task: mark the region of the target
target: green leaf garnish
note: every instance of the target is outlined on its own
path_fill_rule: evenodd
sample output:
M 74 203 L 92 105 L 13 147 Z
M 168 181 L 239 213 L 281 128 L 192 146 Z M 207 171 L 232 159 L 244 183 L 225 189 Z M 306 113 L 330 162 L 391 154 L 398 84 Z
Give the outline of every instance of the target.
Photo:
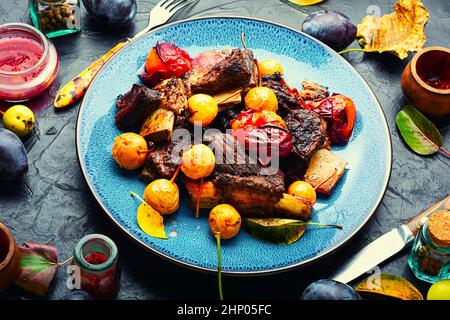
M 415 108 L 411 106 L 407 106 L 397 114 L 396 122 L 402 136 L 405 141 L 413 151 L 421 155 L 430 155 L 435 153 L 440 150 L 450 156 L 450 153 L 441 147 L 443 142 L 442 136 L 436 127 L 421 113 Z

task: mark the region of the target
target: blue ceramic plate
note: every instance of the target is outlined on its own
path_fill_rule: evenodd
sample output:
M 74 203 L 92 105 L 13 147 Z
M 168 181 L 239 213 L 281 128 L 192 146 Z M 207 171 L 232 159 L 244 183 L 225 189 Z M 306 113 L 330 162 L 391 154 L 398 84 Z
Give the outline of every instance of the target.
M 314 208 L 313 221 L 342 225 L 344 230 L 310 227 L 300 240 L 290 245 L 275 245 L 260 241 L 242 231 L 233 240 L 223 241 L 223 272 L 237 274 L 250 274 L 280 271 L 307 264 L 332 252 L 349 240 L 368 220 L 382 199 L 390 175 L 391 163 L 391 144 L 389 130 L 382 110 L 376 98 L 364 80 L 345 60 L 328 47 L 306 35 L 289 28 L 269 22 L 247 18 L 227 17 L 213 17 L 182 21 L 165 26 L 145 35 L 128 45 L 111 59 L 96 77 L 87 92 L 79 112 L 77 127 L 77 151 L 83 173 L 96 199 L 114 222 L 136 241 L 155 253 L 185 266 L 208 271 L 215 271 L 217 267 L 216 244 L 210 232 L 205 211 L 199 220 L 194 215 L 186 200 L 182 200 L 179 211 L 164 220 L 169 240 L 152 238 L 141 231 L 137 224 L 136 213 L 139 203 L 136 199 L 130 196 L 130 190 L 142 194 L 146 185 L 138 179 L 138 172 L 127 172 L 120 169 L 111 157 L 111 149 L 115 137 L 121 133 L 116 127 L 114 120 L 116 96 L 125 93 L 139 80 L 137 74 L 144 62 L 148 51 L 159 41 L 173 42 L 193 56 L 205 50 L 226 47 L 241 47 L 241 33 L 245 31 L 247 47 L 252 49 L 258 59 L 270 57 L 280 61 L 284 68 L 286 81 L 294 87 L 301 87 L 301 80 L 308 79 L 329 87 L 330 91 L 344 94 L 354 100 L 358 111 L 356 126 L 351 140 L 347 146 L 332 149 L 337 155 L 349 161 L 348 169 L 331 196 L 327 198 L 320 198 Z

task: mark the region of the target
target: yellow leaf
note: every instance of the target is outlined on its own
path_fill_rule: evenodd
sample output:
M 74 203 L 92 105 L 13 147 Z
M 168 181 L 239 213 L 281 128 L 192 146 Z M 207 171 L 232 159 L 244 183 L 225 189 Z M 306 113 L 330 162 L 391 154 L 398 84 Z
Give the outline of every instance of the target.
M 290 2 L 299 5 L 304 6 L 316 4 L 325 1 L 323 0 L 287 0 Z
M 394 8 L 395 12 L 385 15 L 380 18 L 373 16 L 366 16 L 357 26 L 357 37 L 365 52 L 390 52 L 396 55 L 401 59 L 407 58 L 409 51 L 417 51 L 423 48 L 426 38 L 424 28 L 429 18 L 429 13 L 420 0 L 401 0 L 394 4 Z
M 364 280 L 356 287 L 355 291 L 361 294 L 372 294 L 404 300 L 423 300 L 423 296 L 411 283 L 399 276 L 387 274 L 381 274 L 379 284 L 375 279 L 369 281 L 372 277 Z
M 139 207 L 137 213 L 137 221 L 140 228 L 147 234 L 153 237 L 167 239 L 167 236 L 164 229 L 163 218 L 160 214 L 149 205 L 143 202 Z

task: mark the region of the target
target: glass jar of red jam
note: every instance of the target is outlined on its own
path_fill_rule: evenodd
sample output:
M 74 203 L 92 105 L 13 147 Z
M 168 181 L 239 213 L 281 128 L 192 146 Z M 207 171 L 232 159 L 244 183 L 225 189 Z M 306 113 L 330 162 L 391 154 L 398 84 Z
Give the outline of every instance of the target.
M 15 101 L 23 101 L 38 96 L 52 84 L 57 75 L 59 64 L 58 56 L 55 48 L 51 42 L 37 29 L 29 25 L 21 23 L 9 23 L 0 25 L 0 100 Z
M 80 269 L 81 289 L 89 293 L 94 299 L 111 299 L 117 294 L 120 283 L 121 273 L 118 264 L 118 249 L 114 242 L 106 236 L 99 234 L 91 234 L 82 238 L 75 247 L 73 265 L 77 265 Z

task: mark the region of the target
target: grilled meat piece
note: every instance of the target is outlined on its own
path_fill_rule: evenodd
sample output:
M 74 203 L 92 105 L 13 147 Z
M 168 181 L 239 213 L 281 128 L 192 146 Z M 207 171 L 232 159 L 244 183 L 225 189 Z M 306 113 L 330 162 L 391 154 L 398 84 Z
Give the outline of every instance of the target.
M 208 192 L 202 192 L 199 199 L 201 206 L 207 208 L 217 203 L 227 203 L 232 205 L 244 216 L 267 217 L 280 216 L 301 219 L 308 219 L 311 212 L 311 206 L 300 199 L 285 194 L 285 175 L 281 170 L 269 175 L 261 175 L 261 166 L 250 162 L 242 146 L 237 147 L 238 142 L 230 134 L 216 133 L 207 137 L 210 147 L 215 151 L 216 163 L 213 173 L 208 179 Z M 197 199 L 199 187 L 186 184 L 190 198 L 193 205 Z
M 187 117 L 185 113 L 182 113 L 176 117 L 174 125 L 174 129 L 179 128 L 186 128 L 189 124 Z
M 315 113 L 308 110 L 299 109 L 301 110 L 293 110 L 285 117 L 285 123 L 289 131 L 293 137 L 293 146 L 292 153 L 286 159 L 282 159 L 281 166 L 284 172 L 288 172 L 287 179 L 288 183 L 302 178 L 308 166 L 309 161 L 314 152 L 321 148 L 329 148 L 329 139 L 327 135 L 327 123 Z
M 308 159 L 302 159 L 297 155 L 295 153 L 291 153 L 287 158 L 281 159 L 280 166 L 283 171 L 287 173 L 285 182 L 288 185 L 298 180 L 303 180 L 303 177 L 308 167 Z
M 181 79 L 177 78 L 171 78 L 166 80 L 165 80 L 155 86 L 153 89 L 160 92 L 162 96 L 160 108 L 171 110 L 175 115 L 179 115 L 183 113 L 187 104 L 188 97 L 190 96 L 190 91 L 188 87 L 185 82 Z
M 119 110 L 115 116 L 116 124 L 120 129 L 134 132 L 138 132 L 146 118 L 155 110 L 160 106 L 162 95 L 160 92 L 151 89 L 139 84 L 134 84 L 130 91 L 124 95 L 119 95 L 117 102 L 117 107 Z
M 304 80 L 306 81 L 302 81 L 303 90 L 299 90 L 298 93 L 301 99 L 302 99 L 306 102 L 307 101 L 312 101 L 325 98 L 329 96 L 328 89 L 328 88 L 322 86 L 314 82 Z
M 268 195 L 269 196 L 274 195 L 277 199 L 285 190 L 284 179 L 284 175 L 280 170 L 276 174 L 264 176 L 260 175 L 249 176 L 245 177 L 237 176 L 225 173 L 215 172 L 212 181 L 217 185 L 226 187 L 222 187 L 226 192 L 231 189 L 243 190 L 244 189 L 257 191 Z
M 240 113 L 243 109 L 242 106 L 238 106 L 233 108 L 224 110 L 217 115 L 213 124 L 214 127 L 224 131 L 228 129 L 231 129 L 230 122 L 232 120 L 238 117 Z
M 171 142 L 164 145 L 149 153 L 140 177 L 144 182 L 150 182 L 158 178 L 163 178 L 170 179 L 173 175 L 178 167 L 178 163 L 177 159 L 172 159 L 172 154 L 174 151 L 174 156 L 181 156 L 182 150 L 179 150 L 178 154 L 179 155 L 175 154 L 174 148 L 177 146 L 178 142 Z
M 302 160 L 309 160 L 313 153 L 320 148 L 327 145 L 328 138 L 327 135 L 327 124 L 318 114 L 313 111 L 304 109 L 293 110 L 286 116 L 285 121 L 287 128 L 293 137 L 293 153 L 298 156 Z
M 160 92 L 162 96 L 159 109 L 151 113 L 147 118 L 141 128 L 140 135 L 149 141 L 158 142 L 168 140 L 170 139 L 173 129 L 176 117 L 183 116 L 187 103 L 189 91 L 183 79 L 171 78 L 161 82 L 152 89 Z
M 183 181 L 191 201 L 191 207 L 195 209 L 198 199 L 200 208 L 211 208 L 223 202 L 231 204 L 238 210 L 241 215 L 248 217 L 271 217 L 275 216 L 296 219 L 310 219 L 311 207 L 310 203 L 297 197 L 284 193 L 280 199 L 269 196 L 265 193 L 249 189 L 229 188 L 225 189 L 224 193 L 216 184 L 209 180 L 204 181 L 200 192 L 200 180 L 192 180 L 185 178 Z
M 216 164 L 212 176 L 212 180 L 218 187 L 222 189 L 226 198 L 231 201 L 230 197 L 232 190 L 246 190 L 262 193 L 276 202 L 278 201 L 285 189 L 284 180 L 284 174 L 280 171 L 270 175 L 262 175 L 262 169 L 256 162 L 252 160 L 246 155 L 244 147 L 232 136 L 228 134 L 216 133 L 206 137 L 209 141 L 209 147 L 215 152 L 216 160 Z
M 274 92 L 277 97 L 278 103 L 278 113 L 284 118 L 290 110 L 300 109 L 304 108 L 304 103 L 303 99 L 299 95 L 297 89 L 289 87 L 282 77 L 282 75 L 278 72 L 272 74 L 264 76 L 262 79 L 262 86 L 270 88 Z
M 239 88 L 256 86 L 257 82 L 257 68 L 252 51 L 248 50 L 232 49 L 218 49 L 204 52 L 197 56 L 193 60 L 193 67 L 189 72 L 188 79 L 192 93 L 206 93 L 212 95 L 226 91 Z
M 218 133 L 217 132 L 205 136 L 205 140 L 207 140 L 209 147 L 214 151 L 216 158 L 216 163 L 214 171 L 215 173 L 228 174 L 234 176 L 250 176 L 259 175 L 261 171 L 261 167 L 246 155 L 244 146 L 239 143 L 234 137 L 228 134 Z
M 166 141 L 170 139 L 173 129 L 175 121 L 175 115 L 172 111 L 167 109 L 160 108 L 156 110 L 147 118 L 142 126 L 139 134 L 147 141 L 156 142 Z

